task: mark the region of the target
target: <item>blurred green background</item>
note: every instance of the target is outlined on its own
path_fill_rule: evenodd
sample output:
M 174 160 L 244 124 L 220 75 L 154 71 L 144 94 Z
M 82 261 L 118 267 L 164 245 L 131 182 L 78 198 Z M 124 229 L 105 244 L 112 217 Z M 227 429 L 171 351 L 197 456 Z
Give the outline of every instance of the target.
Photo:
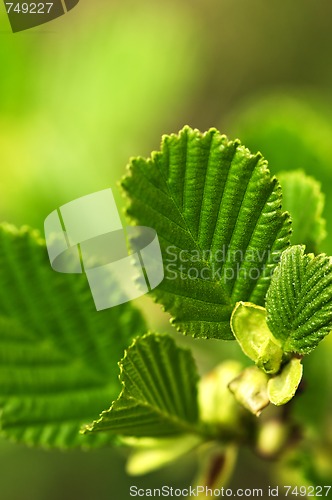
M 0 211 L 2 219 L 17 225 L 27 224 L 42 229 L 45 217 L 57 207 L 80 196 L 114 185 L 124 173 L 129 157 L 148 154 L 158 147 L 162 133 L 177 132 L 185 123 L 204 130 L 214 125 L 232 138 L 238 136 L 253 152 L 259 150 L 267 157 L 273 173 L 283 170 L 301 168 L 321 181 L 326 197 L 327 238 L 321 248 L 332 255 L 332 59 L 332 4 L 322 0 L 293 0 L 287 3 L 274 0 L 171 0 L 167 2 L 116 0 L 80 1 L 78 6 L 65 16 L 33 30 L 12 34 L 2 3 L 0 7 Z M 124 472 L 125 452 L 108 449 L 86 453 L 78 451 L 67 453 L 32 450 L 0 441 L 1 481 L 1 500 L 74 500 L 129 499 L 129 484 L 157 487 L 163 484 L 188 485 L 194 473 L 194 461 L 185 461 L 143 478 L 128 478 Z M 306 370 L 311 383 L 297 410 L 298 416 L 308 422 L 310 439 L 331 427 L 331 366 L 332 343 L 330 338 L 308 360 Z M 245 452 L 241 456 L 232 483 L 233 487 L 260 487 L 277 484 L 296 475 L 285 467 L 277 468 Z M 236 345 L 178 338 L 194 348 L 202 372 L 229 355 L 239 355 Z M 169 331 L 168 318 L 146 300 L 142 302 L 152 326 Z M 324 417 L 320 420 L 314 410 L 323 400 Z M 315 452 L 332 456 L 330 441 L 329 448 Z M 311 414 L 305 415 L 304 407 L 310 405 Z

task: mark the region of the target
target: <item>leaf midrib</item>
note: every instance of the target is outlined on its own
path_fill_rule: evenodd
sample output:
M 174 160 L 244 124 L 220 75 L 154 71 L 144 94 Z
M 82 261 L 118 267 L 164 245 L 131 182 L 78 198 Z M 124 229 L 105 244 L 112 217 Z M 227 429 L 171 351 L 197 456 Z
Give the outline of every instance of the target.
M 122 400 L 126 400 L 132 402 L 132 406 L 128 406 L 128 410 L 138 407 L 146 408 L 153 414 L 160 418 L 164 421 L 169 422 L 176 427 L 178 427 L 181 432 L 186 432 L 198 434 L 200 435 L 205 434 L 203 428 L 199 424 L 199 419 L 194 422 L 190 423 L 182 419 L 181 418 L 166 411 L 163 411 L 159 408 L 149 403 L 145 400 L 141 400 L 132 396 L 124 395 Z M 115 411 L 118 411 L 115 406 Z M 119 418 L 117 415 L 116 417 L 118 420 Z M 120 402 L 121 395 L 119 399 Z M 158 422 L 158 426 L 160 425 Z
M 199 237 L 197 242 L 172 193 L 167 177 L 163 171 L 162 167 L 158 168 L 154 162 L 155 167 L 160 172 L 167 190 L 167 194 L 175 207 L 184 227 L 179 226 L 176 222 L 172 221 L 182 230 L 185 230 L 189 234 L 194 246 L 193 250 L 197 250 L 202 256 L 203 250 L 199 242 Z M 237 215 L 240 213 L 253 175 L 258 164 L 261 159 L 261 155 L 257 154 L 258 155 L 251 155 L 255 162 L 253 166 L 240 203 Z M 215 132 L 211 137 L 206 169 L 204 177 L 204 187 L 200 210 L 199 228 L 200 228 L 202 215 L 202 209 L 206 185 L 207 171 L 211 154 L 211 146 L 215 137 Z M 250 244 L 254 232 L 260 219 L 262 212 L 257 211 L 257 215 L 250 238 L 243 253 L 245 254 Z M 229 177 L 232 163 L 233 163 L 239 144 L 237 144 L 232 156 L 227 173 L 223 191 L 224 193 Z M 233 304 L 232 293 L 228 293 L 224 294 L 224 297 L 228 301 L 223 305 L 227 306 Z M 233 228 L 231 238 L 228 244 L 229 247 L 234 236 L 234 234 L 239 222 L 236 216 L 235 224 Z M 201 259 L 201 262 L 206 265 L 211 272 L 211 262 Z M 186 166 L 187 166 L 188 148 L 188 136 L 186 133 Z M 216 226 L 215 226 L 209 250 L 213 245 L 216 233 Z M 274 184 L 270 181 L 269 197 L 274 188 Z M 219 287 L 221 287 L 221 282 L 214 280 L 210 282 L 215 284 Z M 203 300 L 202 303 L 206 302 L 218 305 L 221 304 L 217 302 L 212 302 L 209 300 Z M 220 203 L 218 215 L 216 219 L 218 222 L 222 203 Z M 145 177 L 149 181 L 144 171 L 140 167 L 140 171 Z M 175 295 L 179 295 L 191 299 L 193 298 L 178 293 Z M 221 268 L 222 270 L 226 266 L 227 262 L 224 262 Z M 232 284 L 231 292 L 235 287 L 235 280 Z M 149 208 L 152 208 L 160 216 L 159 212 L 149 205 Z M 167 161 L 169 166 L 169 153 L 167 156 Z M 174 245 L 177 249 L 184 250 L 176 245 Z M 263 209 L 266 203 L 266 199 L 263 204 Z M 267 257 L 265 257 L 263 264 L 266 262 Z M 255 288 L 256 283 L 253 283 L 253 288 Z M 223 195 L 222 193 L 221 200 L 222 201 Z M 187 171 L 186 167 L 185 175 Z M 200 230 L 198 229 L 198 235 Z

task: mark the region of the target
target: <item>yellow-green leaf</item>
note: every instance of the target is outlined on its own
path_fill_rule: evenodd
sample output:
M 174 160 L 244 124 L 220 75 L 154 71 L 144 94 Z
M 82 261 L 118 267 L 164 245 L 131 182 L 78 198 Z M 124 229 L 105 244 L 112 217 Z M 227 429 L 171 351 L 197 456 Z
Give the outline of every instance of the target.
M 257 364 L 257 366 L 269 374 L 273 374 L 278 372 L 280 368 L 283 356 L 283 351 L 278 342 L 273 336 L 266 323 L 266 309 L 255 304 L 239 302 L 236 306 L 232 314 L 231 321 L 231 325 L 233 333 L 240 345 L 244 353 Z
M 285 404 L 293 398 L 302 378 L 303 371 L 303 367 L 300 359 L 293 358 L 282 369 L 281 373 L 271 378 L 268 382 L 268 395 L 270 402 L 277 406 Z

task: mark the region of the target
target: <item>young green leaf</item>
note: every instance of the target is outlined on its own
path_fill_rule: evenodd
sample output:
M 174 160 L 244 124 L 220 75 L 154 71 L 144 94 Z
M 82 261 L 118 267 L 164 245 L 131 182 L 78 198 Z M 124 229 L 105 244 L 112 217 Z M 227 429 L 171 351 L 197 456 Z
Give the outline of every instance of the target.
M 27 229 L 18 230 L 4 224 L 0 229 L 0 379 L 1 435 L 5 437 L 31 445 L 41 445 L 46 447 L 97 446 L 105 444 L 111 440 L 111 435 L 82 436 L 79 432 L 81 426 L 89 421 L 118 395 L 120 386 L 117 376 L 117 362 L 134 335 L 145 331 L 145 325 L 140 313 L 129 304 L 123 304 L 97 313 L 84 275 L 59 274 L 53 271 L 50 266 L 45 245 L 37 233 Z
M 281 260 L 272 277 L 271 284 L 267 294 L 266 302 L 267 316 L 267 323 L 273 335 L 280 343 L 285 353 L 292 353 L 306 354 L 312 351 L 317 345 L 332 329 L 332 259 L 324 254 L 316 256 L 304 253 L 304 246 L 292 246 L 283 253 Z
M 268 382 L 267 390 L 269 399 L 273 404 L 277 406 L 285 404 L 293 398 L 301 381 L 303 372 L 303 367 L 299 358 L 292 358 L 282 369 L 281 373 L 271 378 Z
M 123 389 L 119 397 L 112 405 L 110 409 L 103 412 L 98 420 L 85 428 L 82 432 L 108 431 L 126 436 L 143 437 L 163 437 L 186 433 L 199 433 L 198 416 L 197 385 L 198 377 L 194 361 L 189 350 L 178 347 L 171 337 L 149 334 L 135 340 L 126 353 L 120 364 L 120 377 Z
M 320 188 L 320 183 L 316 181 L 313 177 L 308 176 L 300 170 L 278 173 L 278 179 L 282 186 L 283 198 L 283 206 L 290 214 L 292 218 L 292 235 L 291 240 L 293 244 L 305 244 L 307 252 L 316 252 L 326 236 L 326 232 L 325 227 L 326 223 L 322 215 L 324 207 L 324 196 Z
M 269 374 L 273 374 L 278 372 L 282 362 L 283 352 L 277 341 L 271 333 L 266 323 L 266 309 L 255 304 L 239 302 L 236 306 L 232 314 L 231 321 L 231 327 L 234 335 L 246 355 L 256 363 L 259 368 Z
M 127 212 L 128 216 L 139 224 L 153 227 L 157 232 L 160 242 L 164 261 L 165 279 L 152 293 L 172 315 L 174 323 L 179 330 L 195 337 L 207 338 L 234 339 L 230 327 L 230 317 L 236 302 L 241 300 L 263 305 L 270 278 L 283 250 L 288 246 L 290 234 L 290 219 L 281 209 L 281 189 L 275 178 L 271 177 L 266 161 L 259 154 L 253 155 L 237 141 L 230 141 L 214 128 L 203 134 L 186 126 L 178 135 L 164 136 L 160 152 L 153 153 L 150 159 L 136 158 L 131 161 L 129 172 L 122 185 L 130 200 Z

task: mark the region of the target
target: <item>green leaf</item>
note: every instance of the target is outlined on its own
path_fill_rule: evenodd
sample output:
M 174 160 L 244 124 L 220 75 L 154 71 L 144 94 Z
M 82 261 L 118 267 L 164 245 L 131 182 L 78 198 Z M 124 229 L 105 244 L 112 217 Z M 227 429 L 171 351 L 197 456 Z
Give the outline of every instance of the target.
M 287 359 L 277 340 L 272 334 L 266 322 L 267 313 L 265 309 L 250 303 L 245 303 L 239 302 L 235 308 L 232 315 L 231 322 L 232 330 L 244 353 L 254 361 L 258 367 L 272 377 L 267 382 L 267 394 L 269 401 L 278 406 L 287 403 L 294 396 L 302 377 L 303 368 L 300 359 L 294 358 L 290 360 L 280 369 L 282 365 Z M 247 393 L 246 385 L 250 379 L 247 375 L 243 375 L 237 378 L 242 384 L 232 382 L 231 387 L 239 400 L 243 405 L 243 398 Z M 265 393 L 265 381 L 262 384 Z M 248 403 L 245 397 L 245 404 L 248 408 Z M 256 385 L 256 378 L 252 383 Z
M 40 445 L 48 447 L 97 446 L 105 444 L 111 440 L 110 435 L 82 436 L 79 432 L 81 426 L 89 421 L 118 395 L 120 387 L 117 376 L 117 363 L 133 336 L 145 330 L 145 325 L 140 313 L 127 303 L 97 313 L 86 279 L 84 275 L 58 274 L 51 269 L 45 245 L 38 234 L 28 229 L 19 230 L 3 224 L 0 228 L 0 377 L 1 435 L 10 439 L 32 445 Z
M 332 265 L 331 258 L 322 253 L 316 257 L 312 254 L 305 254 L 303 246 L 292 246 L 283 253 L 281 260 L 273 275 L 266 299 L 267 323 L 274 337 L 279 340 L 284 352 L 306 354 L 312 351 L 317 345 L 332 329 Z
M 303 367 L 300 359 L 292 358 L 282 369 L 281 373 L 271 378 L 268 382 L 267 391 L 268 389 L 268 395 L 270 402 L 277 406 L 285 404 L 293 398 L 301 381 L 303 372 Z
M 171 337 L 149 334 L 135 340 L 126 353 L 120 364 L 120 377 L 123 389 L 119 397 L 112 405 L 110 409 L 103 412 L 98 420 L 85 428 L 82 432 L 108 431 L 126 436 L 143 437 L 163 437 L 186 433 L 200 433 L 198 421 L 197 383 L 198 377 L 194 361 L 189 350 L 178 347 Z
M 301 95 L 297 90 L 293 93 L 289 93 L 284 90 L 265 94 L 255 99 L 250 99 L 247 104 L 242 101 L 238 110 L 232 110 L 233 122 L 227 121 L 229 128 L 252 150 L 259 149 L 269 160 L 271 171 L 278 176 L 279 171 L 301 169 L 321 182 L 326 196 L 326 207 L 325 214 L 332 214 L 332 184 L 331 180 L 332 162 L 332 124 L 329 107 L 324 98 L 318 103 L 312 101 L 313 94 Z M 327 229 L 328 237 L 324 242 L 323 251 L 332 254 L 332 217 L 327 217 Z M 295 243 L 302 244 L 303 240 Z
M 232 314 L 231 321 L 231 327 L 234 335 L 241 347 L 244 353 L 257 364 L 257 366 L 269 374 L 278 373 L 282 362 L 283 352 L 280 346 L 269 330 L 266 321 L 266 309 L 255 304 L 239 302 L 236 306 Z
M 165 270 L 165 279 L 152 293 L 172 315 L 175 326 L 184 333 L 203 338 L 233 339 L 229 322 L 235 303 L 241 300 L 263 305 L 270 278 L 282 252 L 288 246 L 290 233 L 290 219 L 281 209 L 281 189 L 276 179 L 271 177 L 266 162 L 259 154 L 253 155 L 237 141 L 230 141 L 214 128 L 203 134 L 186 126 L 178 135 L 163 136 L 160 152 L 155 153 L 148 159 L 136 158 L 131 161 L 128 175 L 123 181 L 122 185 L 130 201 L 127 211 L 128 216 L 139 224 L 153 227 L 157 232 L 161 245 Z
M 283 200 L 283 206 L 290 214 L 292 218 L 292 235 L 291 240 L 292 244 L 305 244 L 307 252 L 316 252 L 320 246 L 321 242 L 326 238 L 326 232 L 325 228 L 326 222 L 322 215 L 324 207 L 324 196 L 320 189 L 321 185 L 312 177 L 308 176 L 300 169 L 295 171 L 278 173 L 278 179 L 282 186 Z

